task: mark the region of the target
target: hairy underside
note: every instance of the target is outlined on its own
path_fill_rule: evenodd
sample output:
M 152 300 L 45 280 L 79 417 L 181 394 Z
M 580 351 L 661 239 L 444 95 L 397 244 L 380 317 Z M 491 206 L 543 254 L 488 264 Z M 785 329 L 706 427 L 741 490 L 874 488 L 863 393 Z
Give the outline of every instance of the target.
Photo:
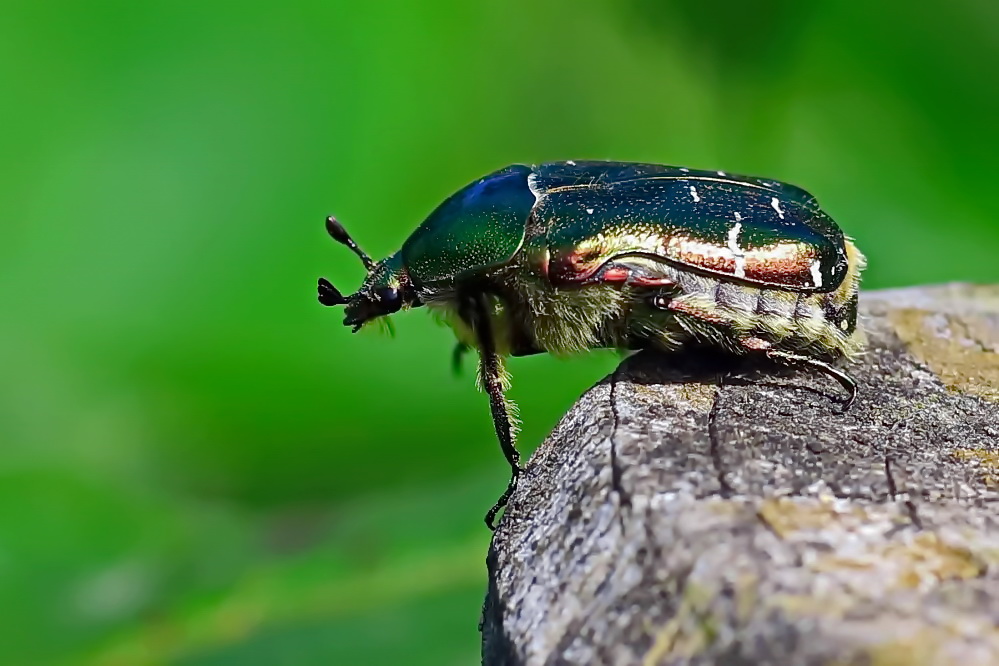
M 706 345 L 740 355 L 755 350 L 746 340 L 763 340 L 777 349 L 832 359 L 855 356 L 863 346 L 863 337 L 855 318 L 857 285 L 864 260 L 852 243 L 846 243 L 850 269 L 839 289 L 828 293 L 806 293 L 755 286 L 701 274 L 663 263 L 659 271 L 674 282 L 674 286 L 654 288 L 599 283 L 558 288 L 521 265 L 509 265 L 491 275 L 490 314 L 498 354 L 523 353 L 523 339 L 531 341 L 534 351 L 565 355 L 599 347 L 631 349 L 648 345 L 672 352 L 690 344 Z M 434 312 L 453 329 L 460 343 L 477 348 L 475 336 L 459 315 L 457 296 L 427 303 Z

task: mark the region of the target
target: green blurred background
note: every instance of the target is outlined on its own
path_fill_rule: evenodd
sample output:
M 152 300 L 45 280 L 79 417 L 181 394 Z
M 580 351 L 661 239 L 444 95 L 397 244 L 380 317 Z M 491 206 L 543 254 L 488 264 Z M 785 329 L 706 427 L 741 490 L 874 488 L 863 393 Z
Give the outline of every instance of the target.
M 391 252 L 438 202 L 467 182 L 506 163 L 578 158 L 652 161 L 778 177 L 810 188 L 871 258 L 866 287 L 999 278 L 996 214 L 999 6 L 991 0 L 857 3 L 775 0 L 754 3 L 469 1 L 340 3 L 7 1 L 0 10 L 0 207 L 3 235 L 0 251 L 0 664 L 123 665 L 470 664 L 479 659 L 476 625 L 485 583 L 484 557 L 489 537 L 480 520 L 507 480 L 483 396 L 449 370 L 452 337 L 421 310 L 396 318 L 397 337 L 351 333 L 315 300 L 315 277 L 325 275 L 347 291 L 363 278 L 358 262 L 324 235 L 322 219 L 332 211 L 377 258 Z M 525 420 L 522 448 L 534 447 L 577 396 L 615 365 L 614 355 L 602 353 L 565 362 L 543 357 L 514 360 L 514 394 Z

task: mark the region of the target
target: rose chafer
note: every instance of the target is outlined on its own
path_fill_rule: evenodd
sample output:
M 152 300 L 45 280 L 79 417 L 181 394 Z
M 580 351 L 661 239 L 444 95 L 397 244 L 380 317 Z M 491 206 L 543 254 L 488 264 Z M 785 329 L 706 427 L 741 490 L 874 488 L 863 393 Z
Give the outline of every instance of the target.
M 448 198 L 411 235 L 397 253 L 373 263 L 332 216 L 326 220 L 329 234 L 360 257 L 369 274 L 358 291 L 345 298 L 324 277 L 319 280 L 319 301 L 327 306 L 346 305 L 344 324 L 357 330 L 373 319 L 423 304 L 440 312 L 455 331 L 460 349 L 476 348 L 480 356 L 479 379 L 488 394 L 496 433 L 512 472 L 510 484 L 485 519 L 490 528 L 515 487 L 520 470 L 503 358 L 545 352 L 562 354 L 600 347 L 631 349 L 650 347 L 673 352 L 698 344 L 729 353 L 764 356 L 779 363 L 809 365 L 838 380 L 849 391 L 848 408 L 857 394 L 854 380 L 830 363 L 855 356 L 864 344 L 857 323 L 858 286 L 865 258 L 806 190 L 772 180 L 651 164 L 567 161 L 534 166 L 512 165 L 479 179 Z

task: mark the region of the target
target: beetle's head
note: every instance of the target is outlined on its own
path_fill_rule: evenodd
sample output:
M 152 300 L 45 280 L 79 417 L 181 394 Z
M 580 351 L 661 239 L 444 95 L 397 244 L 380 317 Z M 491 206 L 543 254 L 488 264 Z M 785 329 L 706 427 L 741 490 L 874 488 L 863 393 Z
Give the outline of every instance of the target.
M 359 290 L 349 296 L 343 296 L 325 277 L 318 280 L 318 297 L 321 304 L 328 306 L 346 305 L 344 325 L 352 327 L 355 332 L 367 322 L 379 317 L 391 314 L 405 307 L 414 307 L 422 304 L 409 279 L 399 252 L 377 263 L 359 248 L 340 223 L 331 216 L 326 219 L 326 228 L 330 236 L 353 251 L 361 260 L 368 274 Z

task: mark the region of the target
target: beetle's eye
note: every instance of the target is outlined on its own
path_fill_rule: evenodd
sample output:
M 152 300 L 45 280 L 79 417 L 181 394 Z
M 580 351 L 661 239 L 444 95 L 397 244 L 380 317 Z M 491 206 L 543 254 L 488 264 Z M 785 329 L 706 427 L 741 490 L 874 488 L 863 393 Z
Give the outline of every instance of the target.
M 386 314 L 396 312 L 401 308 L 402 300 L 400 290 L 394 287 L 384 287 L 377 290 L 376 294 L 379 300 L 379 304 L 381 308 Z

